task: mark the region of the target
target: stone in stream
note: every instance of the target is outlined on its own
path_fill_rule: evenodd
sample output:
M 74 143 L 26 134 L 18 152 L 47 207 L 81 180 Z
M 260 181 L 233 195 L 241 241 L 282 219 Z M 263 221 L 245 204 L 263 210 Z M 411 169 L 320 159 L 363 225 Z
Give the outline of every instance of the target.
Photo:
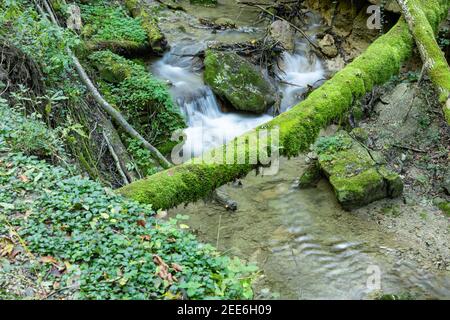
M 290 25 L 287 21 L 280 20 L 276 20 L 270 25 L 269 29 L 269 33 L 270 37 L 281 44 L 284 49 L 288 51 L 293 52 L 295 48 L 294 33 Z
M 331 58 L 335 58 L 338 54 L 338 49 L 335 43 L 334 37 L 329 34 L 326 34 L 319 42 L 318 44 L 322 52 L 322 53 Z
M 318 156 L 318 164 L 323 174 L 329 179 L 330 183 L 334 189 L 337 199 L 344 209 L 351 210 L 366 205 L 374 201 L 388 197 L 392 198 L 397 197 L 403 192 L 403 184 L 399 175 L 382 165 L 379 165 L 371 156 L 369 152 L 364 146 L 345 131 L 340 131 L 334 135 L 320 138 L 313 147 Z
M 311 188 L 316 186 L 322 176 L 320 167 L 317 161 L 314 160 L 312 163 L 310 163 L 303 173 L 299 180 L 298 187 L 301 189 Z
M 205 68 L 204 77 L 205 83 L 209 85 L 216 94 L 223 99 L 229 102 L 235 109 L 259 114 L 263 113 L 270 107 L 275 104 L 277 95 L 274 87 L 264 77 L 260 71 L 253 65 L 245 59 L 233 52 L 224 52 L 210 49 L 205 52 L 205 57 L 204 64 Z

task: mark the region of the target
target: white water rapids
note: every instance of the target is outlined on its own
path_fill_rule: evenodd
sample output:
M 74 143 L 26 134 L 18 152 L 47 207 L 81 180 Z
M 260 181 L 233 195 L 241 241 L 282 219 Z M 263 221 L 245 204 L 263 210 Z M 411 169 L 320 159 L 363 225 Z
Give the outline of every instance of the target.
M 199 44 L 191 44 L 176 46 L 152 66 L 152 71 L 158 78 L 168 81 L 171 85 L 171 93 L 186 119 L 188 126 L 184 132 L 186 136 L 183 148 L 183 155 L 184 159 L 197 156 L 210 149 L 219 146 L 244 133 L 272 119 L 272 115 L 268 114 L 256 115 L 237 112 L 223 112 L 212 90 L 203 83 L 201 72 L 195 70 L 195 60 L 190 53 L 198 51 Z M 282 95 L 281 110 L 285 111 L 300 101 L 301 94 L 305 92 L 308 85 L 313 85 L 324 77 L 324 70 L 319 59 L 307 59 L 304 51 L 299 50 L 292 54 L 284 52 L 279 63 L 280 68 L 276 71 L 277 75 L 282 81 L 279 87 Z

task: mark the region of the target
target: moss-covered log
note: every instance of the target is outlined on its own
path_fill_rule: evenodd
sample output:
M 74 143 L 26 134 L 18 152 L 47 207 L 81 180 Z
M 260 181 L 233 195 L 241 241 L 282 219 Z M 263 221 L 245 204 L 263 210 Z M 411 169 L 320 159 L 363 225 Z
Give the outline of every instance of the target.
M 320 129 L 343 116 L 355 100 L 361 97 L 376 85 L 383 84 L 399 71 L 401 64 L 411 55 L 414 44 L 414 40 L 409 31 L 407 23 L 402 17 L 397 24 L 387 33 L 373 42 L 365 52 L 333 77 L 312 93 L 303 101 L 288 111 L 280 115 L 269 122 L 252 131 L 254 133 L 261 129 L 279 127 L 281 154 L 287 156 L 294 156 L 307 149 L 316 138 Z M 122 194 L 140 202 L 152 204 L 154 208 L 169 208 L 181 203 L 194 201 L 204 196 L 219 186 L 246 174 L 256 166 L 249 163 L 244 165 L 204 164 L 195 164 L 191 161 L 135 182 L 117 191 Z M 446 17 L 449 7 L 448 0 L 434 1 L 432 10 L 425 11 L 426 16 L 432 26 L 436 28 L 441 20 Z
M 408 24 L 410 31 L 414 37 L 426 70 L 439 93 L 439 99 L 444 106 L 444 114 L 447 121 L 450 125 L 450 69 L 445 57 L 436 40 L 434 31 L 437 29 L 437 21 L 429 21 L 426 14 L 432 15 L 434 7 L 438 4 L 437 0 L 420 1 L 416 0 L 397 0 L 401 6 L 403 15 Z

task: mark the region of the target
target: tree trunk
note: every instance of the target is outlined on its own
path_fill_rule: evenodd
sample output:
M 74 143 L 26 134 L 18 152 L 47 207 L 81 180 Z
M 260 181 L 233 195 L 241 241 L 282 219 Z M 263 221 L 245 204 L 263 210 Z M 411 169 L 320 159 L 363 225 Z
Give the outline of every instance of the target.
M 372 43 L 365 52 L 324 84 L 309 95 L 305 100 L 279 116 L 244 135 L 245 138 L 256 134 L 262 129 L 279 128 L 280 151 L 282 155 L 289 157 L 297 155 L 301 152 L 307 150 L 317 137 L 320 129 L 341 118 L 349 109 L 355 100 L 360 98 L 366 93 L 372 90 L 374 85 L 381 85 L 398 73 L 403 62 L 411 56 L 414 44 L 414 40 L 405 21 L 402 17 L 397 24 L 387 33 Z M 118 192 L 137 201 L 152 204 L 155 209 L 161 208 L 165 209 L 181 204 L 195 201 L 209 194 L 219 186 L 245 175 L 258 165 L 247 162 L 239 163 L 235 161 L 231 164 L 217 164 L 200 163 L 198 158 L 122 187 Z M 433 7 L 425 13 L 434 28 L 446 17 L 450 5 L 448 0 L 441 0 L 434 3 Z M 225 147 L 221 147 L 206 154 L 207 158 L 217 152 L 222 152 Z M 251 149 L 253 144 L 247 143 L 247 147 Z M 235 145 L 234 141 L 227 145 Z
M 128 164 L 133 162 L 121 140 L 119 135 L 110 120 L 99 110 L 102 129 L 102 133 L 108 145 L 111 155 L 116 163 L 119 174 L 124 174 L 127 179 L 123 179 L 124 183 L 127 184 L 137 180 L 137 176 L 132 170 L 128 170 L 127 165 Z
M 402 10 L 403 16 L 407 22 L 410 31 L 414 38 L 426 70 L 431 80 L 436 87 L 439 93 L 439 99 L 443 106 L 444 113 L 447 123 L 450 124 L 450 69 L 445 57 L 438 44 L 435 38 L 435 34 L 432 26 L 426 16 L 426 10 L 431 11 L 436 4 L 436 0 L 418 1 L 420 0 L 397 0 Z M 435 30 L 438 27 L 434 25 Z

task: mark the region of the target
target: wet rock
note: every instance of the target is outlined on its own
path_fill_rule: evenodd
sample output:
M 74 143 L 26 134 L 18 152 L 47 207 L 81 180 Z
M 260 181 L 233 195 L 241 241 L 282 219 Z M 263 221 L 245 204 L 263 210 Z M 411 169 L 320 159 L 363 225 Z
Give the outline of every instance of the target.
M 281 20 L 276 20 L 270 25 L 269 32 L 270 37 L 275 40 L 279 42 L 285 50 L 289 51 L 293 51 L 295 47 L 294 32 L 288 22 Z
M 396 0 L 386 0 L 384 6 L 384 10 L 396 13 L 401 13 L 401 9 Z M 376 5 L 380 5 L 382 2 L 382 0 L 367 0 L 371 3 Z
M 298 183 L 298 187 L 301 189 L 311 188 L 316 186 L 319 181 L 321 177 L 321 173 L 320 166 L 318 162 L 319 161 L 313 161 L 313 162 L 309 164 L 300 178 Z
M 353 138 L 364 144 L 367 144 L 369 137 L 368 133 L 365 129 L 358 127 L 352 130 L 350 134 L 351 134 Z
M 328 178 L 335 191 L 337 199 L 341 204 L 343 208 L 348 210 L 357 208 L 378 200 L 388 197 L 393 198 L 401 195 L 403 188 L 403 184 L 399 175 L 391 171 L 384 166 L 380 166 L 374 161 L 365 147 L 361 143 L 354 139 L 346 131 L 340 131 L 332 136 L 323 137 L 318 140 L 314 147 L 319 156 L 318 160 L 321 169 Z
M 246 60 L 233 52 L 223 52 L 210 49 L 206 51 L 204 63 L 205 67 L 204 78 L 205 81 L 219 97 L 229 102 L 232 106 L 238 110 L 256 113 L 260 114 L 264 112 L 276 102 L 276 92 L 273 86 L 266 80 L 262 74 L 256 67 Z
M 334 39 L 330 34 L 326 34 L 319 42 L 318 44 L 322 52 L 322 53 L 331 58 L 337 57 L 338 53 L 338 49 L 335 43 Z
M 215 23 L 215 24 L 222 29 L 225 29 L 236 28 L 236 24 L 232 19 L 221 17 L 223 18 L 219 18 L 213 22 Z

